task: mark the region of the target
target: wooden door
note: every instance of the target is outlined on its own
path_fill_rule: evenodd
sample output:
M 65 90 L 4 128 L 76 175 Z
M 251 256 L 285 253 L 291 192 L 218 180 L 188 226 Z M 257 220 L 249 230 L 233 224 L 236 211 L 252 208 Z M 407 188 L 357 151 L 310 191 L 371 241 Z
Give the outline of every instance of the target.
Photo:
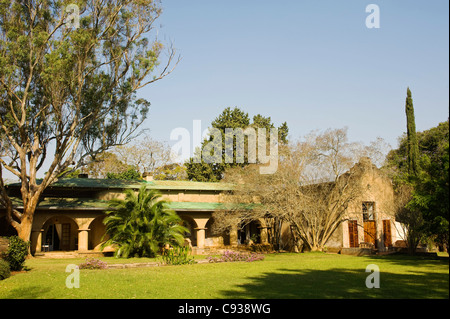
M 352 247 L 359 247 L 358 235 L 357 222 L 356 220 L 349 220 L 348 222 L 349 240 L 349 246 Z
M 383 232 L 384 246 L 387 247 L 391 247 L 392 245 L 392 240 L 391 225 L 390 220 L 383 220 Z
M 63 224 L 62 225 L 61 237 L 60 248 L 62 250 L 70 250 L 70 223 L 65 223 Z
M 376 229 L 375 222 L 374 220 L 370 220 L 368 221 L 364 221 L 364 242 L 372 243 L 375 247 L 376 233 Z

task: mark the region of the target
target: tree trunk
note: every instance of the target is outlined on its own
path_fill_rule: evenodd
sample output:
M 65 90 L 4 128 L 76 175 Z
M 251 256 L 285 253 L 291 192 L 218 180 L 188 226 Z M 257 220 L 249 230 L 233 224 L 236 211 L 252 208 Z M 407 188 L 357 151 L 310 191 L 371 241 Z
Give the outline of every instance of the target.
M 20 223 L 14 226 L 18 234 L 18 237 L 25 241 L 25 242 L 30 243 L 35 210 L 38 204 L 39 198 L 38 194 L 34 194 L 28 201 L 24 206 L 24 207 L 20 222 Z M 32 253 L 31 252 L 31 245 L 28 246 L 28 254 Z
M 319 252 L 323 251 L 323 247 L 322 247 L 318 245 L 313 245 L 315 246 L 311 246 L 311 250 L 312 252 L 316 252 L 319 251 Z
M 30 240 L 32 227 L 33 221 L 33 214 L 28 214 L 28 215 L 24 217 L 20 224 L 20 228 L 18 229 L 16 229 L 20 238 L 26 242 L 29 242 Z

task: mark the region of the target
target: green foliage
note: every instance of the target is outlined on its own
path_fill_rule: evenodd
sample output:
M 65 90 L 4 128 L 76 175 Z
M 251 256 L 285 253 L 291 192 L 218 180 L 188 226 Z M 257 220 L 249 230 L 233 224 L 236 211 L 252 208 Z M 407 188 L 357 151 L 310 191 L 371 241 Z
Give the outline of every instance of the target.
M 69 24 L 61 26 L 68 2 L 54 1 L 25 4 L 20 0 L 0 2 L 0 78 L 6 83 L 2 90 L 2 103 L 13 106 L 5 110 L 1 125 L 22 144 L 21 132 L 40 139 L 42 146 L 49 141 L 53 133 L 58 139 L 71 134 L 83 141 L 79 147 L 95 154 L 97 147 L 102 151 L 134 130 L 146 118 L 150 102 L 135 97 L 137 89 L 157 79 L 149 77 L 157 65 L 162 46 L 159 42 L 150 43 L 145 34 L 152 29 L 152 24 L 161 13 L 161 9 L 156 2 L 150 0 L 97 4 L 92 1 L 73 1 L 69 4 L 77 5 L 81 14 L 79 27 L 73 27 Z M 20 121 L 22 114 L 25 120 L 25 125 Z M 32 85 L 25 85 L 29 77 Z M 33 18 L 29 16 L 32 10 Z M 78 126 L 72 127 L 73 122 Z M 28 104 L 28 108 L 21 107 Z
M 63 178 L 78 178 L 78 176 L 82 173 L 81 170 L 77 169 L 71 172 L 69 172 L 73 169 L 70 167 L 68 167 L 65 171 L 60 174 L 59 173 L 58 179 Z
M 118 247 L 114 254 L 118 257 L 154 257 L 167 244 L 174 246 L 178 246 L 184 243 L 184 235 L 188 230 L 181 225 L 181 218 L 173 211 L 167 208 L 167 201 L 161 200 L 161 196 L 156 190 L 147 190 L 143 185 L 137 194 L 132 190 L 126 190 L 126 196 L 125 200 L 115 199 L 111 201 L 110 206 L 111 210 L 107 212 L 107 217 L 103 220 L 106 227 L 106 233 L 110 238 L 101 246 L 117 245 Z
M 187 180 L 186 166 L 174 163 L 172 164 L 168 164 L 161 167 L 156 168 L 154 172 L 153 171 L 153 176 L 155 180 Z
M 140 172 L 138 171 L 134 168 L 130 168 L 126 171 L 121 173 L 107 173 L 107 179 L 112 179 L 131 180 L 141 180 L 142 178 Z
M 251 122 L 248 114 L 237 107 L 233 108 L 227 107 L 219 116 L 212 121 L 211 127 L 219 130 L 222 135 L 222 141 L 214 141 L 211 136 L 210 140 L 204 140 L 201 147 L 196 149 L 195 156 L 190 158 L 185 165 L 187 169 L 187 175 L 189 180 L 206 182 L 205 181 L 215 182 L 221 180 L 226 169 L 233 167 L 243 167 L 248 165 L 248 156 L 247 152 L 248 138 L 245 136 L 244 157 L 244 163 L 239 163 L 236 158 L 236 138 L 226 134 L 226 129 L 235 129 L 240 128 L 244 130 L 249 127 L 254 128 L 265 128 L 268 142 L 270 135 L 270 129 L 275 127 L 271 120 L 271 117 L 265 117 L 259 114 L 255 115 Z M 221 143 L 217 147 L 222 150 L 222 154 L 219 154 L 218 163 L 209 163 L 205 162 L 201 155 L 207 145 L 216 142 Z M 233 159 L 232 163 L 227 163 L 225 159 L 225 145 L 227 138 L 233 138 Z M 284 144 L 287 144 L 288 129 L 287 124 L 285 121 L 278 129 L 278 141 Z M 200 162 L 196 161 L 195 158 L 201 158 Z
M 11 270 L 15 271 L 19 271 L 23 269 L 25 260 L 28 254 L 29 242 L 26 242 L 17 236 L 11 236 L 9 239 L 9 246 L 7 252 L 6 250 L 5 259 L 9 264 Z
M 176 265 L 191 264 L 195 263 L 194 257 L 190 257 L 191 250 L 189 246 L 176 246 L 168 249 L 164 249 L 161 255 L 162 258 L 164 263 L 168 265 Z
M 8 262 L 4 260 L 0 259 L 0 281 L 5 279 L 9 277 L 10 277 L 10 267 Z
M 447 137 L 439 143 L 435 144 L 434 150 L 430 154 L 424 153 L 421 158 L 420 165 L 420 171 L 414 184 L 413 198 L 408 205 L 413 209 L 421 211 L 425 222 L 425 230 L 440 246 L 449 245 L 449 182 L 449 153 L 448 130 L 448 121 L 447 124 Z
M 168 48 L 167 62 L 157 70 L 163 46 L 152 33 L 155 28 L 154 24 L 162 12 L 160 1 L 148 0 L 131 1 L 59 0 L 37 1 L 8 0 L 0 2 L 0 84 L 0 136 L 2 147 L 9 152 L 0 158 L 0 170 L 10 171 L 22 180 L 21 194 L 24 209 L 12 223 L 22 238 L 29 238 L 36 205 L 42 192 L 71 166 L 74 170 L 87 164 L 98 155 L 117 145 L 125 144 L 135 137 L 149 110 L 150 102 L 137 96 L 138 90 L 165 77 L 174 70 L 175 48 Z M 48 169 L 40 183 L 35 180 L 43 166 Z M 6 215 L 12 220 L 12 208 L 8 205 Z M 8 193 L 2 183 L 2 197 L 6 199 Z
M 411 198 L 406 208 L 412 211 L 420 212 L 420 217 L 424 223 L 421 227 L 440 245 L 448 245 L 449 216 L 449 120 L 442 122 L 438 126 L 422 132 L 417 132 L 417 136 L 419 151 L 416 174 L 412 174 L 409 170 L 408 149 L 408 141 L 407 136 L 403 136 L 400 141 L 398 149 L 392 151 L 388 154 L 385 169 L 393 179 L 396 187 L 407 184 L 413 189 Z

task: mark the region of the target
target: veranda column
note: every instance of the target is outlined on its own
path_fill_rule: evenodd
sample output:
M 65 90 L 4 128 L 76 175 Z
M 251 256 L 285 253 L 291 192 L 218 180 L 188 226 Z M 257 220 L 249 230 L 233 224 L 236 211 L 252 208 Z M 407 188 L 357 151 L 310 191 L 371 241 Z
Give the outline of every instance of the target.
M 230 239 L 230 245 L 233 246 L 237 246 L 238 244 L 238 229 L 237 225 L 233 225 L 229 235 Z
M 198 232 L 196 233 L 197 237 L 197 247 L 200 248 L 204 248 L 205 246 L 205 242 L 206 232 L 205 232 L 207 228 L 205 227 L 210 217 L 210 215 L 202 216 L 204 214 L 197 216 L 194 217 L 194 220 L 197 226 L 196 228 L 193 228 Z
M 197 232 L 197 247 L 200 248 L 204 248 L 205 244 L 205 232 L 207 228 L 195 228 L 195 229 Z
M 88 249 L 88 233 L 90 229 L 78 229 L 78 251 L 87 251 Z
M 260 238 L 261 244 L 268 244 L 268 230 L 267 232 L 268 227 L 266 226 L 261 226 L 260 229 Z

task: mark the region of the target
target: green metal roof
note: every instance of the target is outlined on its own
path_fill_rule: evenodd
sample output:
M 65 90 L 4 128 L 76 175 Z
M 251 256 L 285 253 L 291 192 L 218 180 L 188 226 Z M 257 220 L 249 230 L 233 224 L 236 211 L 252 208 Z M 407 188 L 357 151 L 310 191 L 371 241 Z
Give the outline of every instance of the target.
M 109 201 L 89 198 L 45 198 L 39 202 L 37 209 L 42 210 L 108 210 L 109 206 Z M 230 210 L 236 207 L 236 204 L 228 203 L 206 202 L 172 202 L 168 201 L 168 208 L 177 211 L 207 211 Z M 21 199 L 13 197 L 11 199 L 15 207 L 19 209 L 24 208 Z M 260 204 L 241 204 L 241 209 L 250 209 Z
M 149 189 L 168 190 L 195 190 L 222 191 L 231 190 L 234 188 L 232 184 L 217 182 L 204 182 L 182 181 L 158 180 L 147 182 L 149 181 L 132 180 L 134 181 L 126 180 L 105 179 L 83 178 L 70 178 L 65 179 L 61 179 L 49 186 L 49 188 L 85 188 L 108 189 L 137 189 L 144 185 Z M 7 185 L 10 187 L 20 187 L 20 182 Z
M 212 182 L 204 182 L 182 181 L 156 180 L 158 181 L 147 182 L 148 188 L 157 189 L 164 190 L 162 189 L 175 190 L 210 190 L 221 191 L 232 190 L 234 186 L 230 183 Z
M 222 203 L 200 202 L 169 202 L 168 205 L 169 208 L 176 211 L 211 211 L 227 209 L 225 208 L 228 206 Z
M 109 207 L 109 201 L 87 198 L 45 198 L 41 201 L 40 201 L 37 208 L 40 210 L 107 210 Z M 230 204 L 226 204 L 213 202 L 168 202 L 168 208 L 177 211 L 211 211 L 227 209 L 231 208 Z M 22 201 L 18 198 L 11 198 L 14 205 L 18 208 L 22 208 Z
M 77 209 L 82 210 L 103 210 L 107 208 L 109 203 L 108 201 L 89 198 L 45 198 L 39 202 L 37 207 L 38 209 L 61 210 L 73 210 Z M 16 208 L 23 208 L 23 204 L 21 199 L 12 196 L 11 200 L 13 204 Z

